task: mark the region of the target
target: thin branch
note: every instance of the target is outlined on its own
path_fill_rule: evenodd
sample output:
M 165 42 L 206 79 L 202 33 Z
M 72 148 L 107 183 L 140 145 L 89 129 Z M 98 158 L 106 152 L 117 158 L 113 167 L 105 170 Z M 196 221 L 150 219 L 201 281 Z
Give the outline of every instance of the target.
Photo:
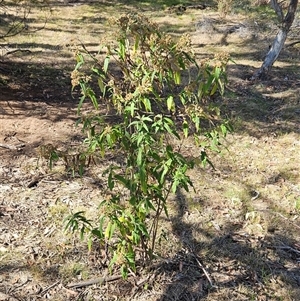
M 21 19 L 21 20 L 16 22 L 17 16 L 16 16 L 12 19 L 10 23 L 11 25 L 8 29 L 4 34 L 0 36 L 0 39 L 4 39 L 10 37 L 15 36 L 27 29 L 26 21 L 28 20 L 28 17 L 31 11 L 31 8 L 29 3 L 28 6 L 24 7 L 23 10 L 23 15 Z M 48 16 L 46 16 L 44 23 L 41 27 L 31 31 L 29 32 L 36 32 L 40 30 L 44 29 L 48 21 Z M 8 9 L 2 3 L 2 10 L 7 11 Z M 5 1 L 1 0 L 0 4 Z
M 213 284 L 213 283 L 208 273 L 202 264 L 198 259 L 196 255 L 196 253 L 195 255 L 193 251 L 192 254 L 196 261 L 199 267 L 200 267 L 208 281 L 211 287 L 216 287 Z
M 300 255 L 300 251 L 297 250 L 289 246 L 285 245 L 281 246 L 276 246 L 276 248 L 284 250 L 286 250 L 296 253 L 298 255 Z
M 15 23 L 14 21 L 16 20 L 17 16 L 12 20 L 12 24 L 5 34 L 1 35 L 0 38 L 1 39 L 14 36 L 20 33 L 26 28 L 25 23 L 25 22 L 27 19 L 30 12 L 30 9 L 24 9 L 24 13 L 22 18 L 21 21 L 19 21 Z
M 300 229 L 300 226 L 299 226 L 291 221 L 290 220 L 290 219 L 286 217 L 282 214 L 278 212 L 275 212 L 275 214 L 281 217 L 287 221 L 295 227 L 299 229 Z
M 300 43 L 299 39 L 298 41 L 296 41 L 286 45 L 286 47 L 291 47 L 295 45 Z
M 43 291 L 39 293 L 39 295 L 43 295 L 44 294 L 52 288 L 56 286 L 56 285 L 60 283 L 60 281 L 58 281 L 53 284 L 47 287 L 43 290 L 41 290 Z
M 7 56 L 13 54 L 17 52 L 30 53 L 32 53 L 32 51 L 27 49 L 17 49 L 10 51 L 6 52 L 3 56 Z

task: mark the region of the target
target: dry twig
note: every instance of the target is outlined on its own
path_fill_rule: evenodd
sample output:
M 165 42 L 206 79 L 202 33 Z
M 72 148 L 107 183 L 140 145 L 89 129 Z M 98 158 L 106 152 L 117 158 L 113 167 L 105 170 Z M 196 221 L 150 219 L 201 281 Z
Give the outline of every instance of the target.
M 39 293 L 39 295 L 43 295 L 48 292 L 48 291 L 54 287 L 61 282 L 59 281 L 58 281 L 53 284 L 47 287 L 43 290 L 41 290 L 43 291 Z
M 192 251 L 192 254 L 196 261 L 199 266 L 203 272 L 209 283 L 211 287 L 216 287 L 213 284 L 213 283 L 208 273 L 202 264 L 194 253 Z
M 289 246 L 285 245 L 281 246 L 276 246 L 276 248 L 289 251 L 296 253 L 298 255 L 300 255 L 300 251 L 297 250 Z

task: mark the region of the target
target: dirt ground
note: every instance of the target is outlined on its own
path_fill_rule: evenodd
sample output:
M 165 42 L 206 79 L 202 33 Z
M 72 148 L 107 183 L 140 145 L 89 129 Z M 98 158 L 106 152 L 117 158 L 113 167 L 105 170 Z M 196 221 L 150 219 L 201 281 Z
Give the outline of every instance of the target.
M 213 158 L 217 170 L 197 168 L 191 173 L 197 192 L 186 194 L 180 192 L 170 200 L 170 217 L 162 222 L 166 239 L 157 247 L 158 259 L 147 269 L 140 269 L 126 281 L 116 277 L 118 271 L 108 275 L 105 254 L 96 246 L 88 253 L 86 243 L 64 230 L 63 220 L 72 212 L 84 210 L 92 217 L 105 192 L 105 185 L 101 174 L 105 164 L 89 166 L 82 177 L 64 168 L 64 162 L 57 161 L 51 170 L 48 162 L 41 153 L 43 146 L 52 145 L 57 149 L 69 152 L 77 152 L 84 138 L 81 128 L 76 125 L 79 93 L 71 91 L 70 74 L 75 64 L 72 51 L 79 40 L 92 49 L 97 46 L 100 36 L 106 31 L 105 22 L 110 15 L 136 9 L 135 3 L 116 6 L 103 0 L 98 4 L 80 2 L 65 4 L 53 2 L 51 14 L 45 28 L 36 32 L 30 28 L 41 25 L 36 21 L 29 25 L 29 32 L 6 40 L 2 45 L 2 55 L 0 62 L 0 300 L 153 300 L 157 301 L 180 300 L 300 300 L 300 115 L 299 50 L 298 46 L 285 48 L 275 64 L 269 78 L 253 82 L 248 79 L 259 67 L 274 33 L 272 25 L 263 27 L 262 12 L 246 16 L 235 13 L 223 20 L 213 8 L 202 10 L 189 9 L 182 14 L 145 5 L 139 8 L 175 36 L 189 31 L 199 59 L 215 52 L 228 51 L 234 60 L 228 68 L 228 86 L 222 102 L 223 111 L 232 121 L 236 132 L 224 142 L 228 149 Z M 36 19 L 41 12 L 34 12 Z

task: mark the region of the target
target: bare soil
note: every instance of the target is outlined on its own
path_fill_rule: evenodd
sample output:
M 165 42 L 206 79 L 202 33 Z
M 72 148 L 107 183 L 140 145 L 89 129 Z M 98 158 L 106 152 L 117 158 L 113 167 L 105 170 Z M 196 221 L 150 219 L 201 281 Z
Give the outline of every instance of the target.
M 259 66 L 274 33 L 274 28 L 261 17 L 266 12 L 258 10 L 246 16 L 236 12 L 222 19 L 213 7 L 204 10 L 188 9 L 183 13 L 154 6 L 106 2 L 79 2 L 66 4 L 52 1 L 51 14 L 44 30 L 36 31 L 43 15 L 40 10 L 34 10 L 28 31 L 3 41 L 0 68 L 0 300 L 227 300 L 300 300 L 300 117 L 299 50 L 297 46 L 285 48 L 267 79 L 255 82 L 248 80 Z M 228 149 L 212 158 L 217 170 L 197 168 L 191 173 L 197 192 L 185 193 L 180 191 L 170 201 L 170 217 L 162 220 L 161 239 L 157 249 L 158 259 L 149 267 L 140 270 L 125 281 L 118 277 L 118 270 L 108 275 L 106 253 L 95 244 L 92 251 L 88 252 L 86 243 L 65 231 L 63 221 L 70 212 L 85 210 L 93 219 L 98 205 L 105 195 L 105 185 L 101 174 L 107 162 L 89 166 L 82 178 L 74 170 L 66 169 L 62 161 L 55 162 L 52 170 L 41 152 L 44 146 L 51 145 L 66 152 L 77 152 L 84 138 L 81 128 L 75 125 L 77 118 L 78 92 L 71 91 L 70 73 L 74 66 L 73 49 L 81 43 L 96 50 L 102 34 L 108 30 L 106 22 L 109 16 L 131 11 L 141 11 L 154 19 L 175 37 L 189 31 L 199 59 L 224 51 L 229 52 L 233 60 L 228 69 L 228 85 L 225 96 L 221 99 L 223 112 L 232 120 L 236 132 L 224 142 Z M 187 145 L 187 152 L 197 151 Z

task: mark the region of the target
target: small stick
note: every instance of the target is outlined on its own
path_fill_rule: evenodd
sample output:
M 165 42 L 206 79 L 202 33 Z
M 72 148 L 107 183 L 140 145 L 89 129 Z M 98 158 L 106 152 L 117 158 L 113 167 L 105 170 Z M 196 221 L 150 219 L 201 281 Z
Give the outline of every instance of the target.
M 286 220 L 291 224 L 297 228 L 300 229 L 300 226 L 297 225 L 291 221 L 286 217 L 280 213 L 278 212 L 276 212 L 274 213 Z
M 300 255 L 300 251 L 297 250 L 289 246 L 285 245 L 283 246 L 276 246 L 276 248 L 283 249 L 284 250 L 288 250 L 297 254 Z
M 197 263 L 204 273 L 206 277 L 209 282 L 211 287 L 216 287 L 213 284 L 213 283 L 208 273 L 204 267 L 198 259 L 196 255 L 193 252 L 192 254 L 194 257 Z
M 290 47 L 295 45 L 299 43 L 300 43 L 300 41 L 297 41 L 293 42 L 289 44 L 286 45 L 286 47 Z
M 288 218 L 286 217 L 282 214 L 278 212 L 271 212 L 274 214 L 282 218 L 291 224 L 295 227 L 299 229 L 300 229 L 300 226 L 299 226 L 292 221 Z M 270 210 L 268 209 L 265 209 L 260 211 L 264 212 L 270 212 Z M 295 217 L 297 218 L 300 216 L 298 215 Z
M 61 282 L 59 281 L 58 281 L 53 284 L 47 287 L 43 290 L 41 290 L 43 291 L 38 294 L 42 295 L 46 293 L 46 292 Z

